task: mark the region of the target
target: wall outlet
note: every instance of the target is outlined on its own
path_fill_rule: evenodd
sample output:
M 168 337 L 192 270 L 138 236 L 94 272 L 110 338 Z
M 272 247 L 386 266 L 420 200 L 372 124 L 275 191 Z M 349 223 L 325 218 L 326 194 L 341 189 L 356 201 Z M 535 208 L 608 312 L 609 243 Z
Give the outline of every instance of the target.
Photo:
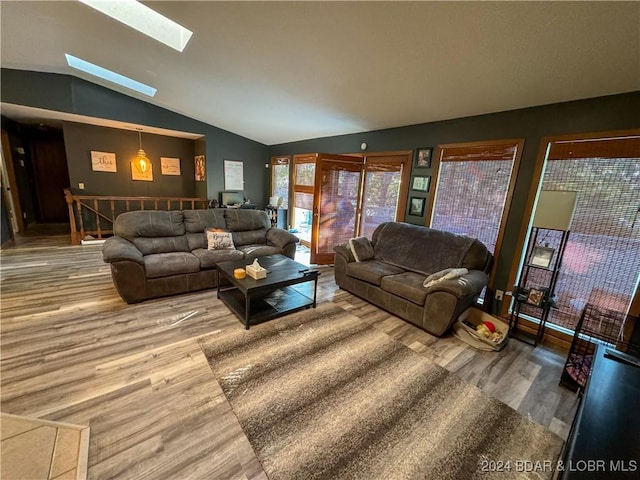
M 78 188 L 82 190 L 85 188 L 85 184 L 81 182 L 79 183 L 78 184 Z
M 495 295 L 495 299 L 500 301 L 503 300 L 504 295 L 504 291 L 500 290 L 496 290 Z

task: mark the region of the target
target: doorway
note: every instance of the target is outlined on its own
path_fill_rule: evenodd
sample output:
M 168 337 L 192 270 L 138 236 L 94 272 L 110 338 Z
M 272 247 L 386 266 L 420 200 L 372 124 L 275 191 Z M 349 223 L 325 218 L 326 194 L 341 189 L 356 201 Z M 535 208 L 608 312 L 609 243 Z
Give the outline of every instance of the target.
M 292 183 L 293 187 L 292 224 L 303 245 L 310 248 L 311 254 L 310 262 L 317 264 L 332 264 L 334 259 L 333 247 L 346 242 L 356 236 L 370 236 L 378 225 L 387 221 L 403 221 L 405 216 L 405 206 L 408 190 L 412 151 L 350 155 L 308 154 L 293 156 Z
M 68 210 L 63 190 L 70 186 L 70 182 L 63 133 L 61 129 L 50 127 L 36 127 L 7 121 L 3 120 L 2 140 L 4 157 L 9 173 L 7 180 L 15 203 L 15 214 L 21 216 L 16 224 L 18 234 L 65 234 L 69 232 L 69 223 Z

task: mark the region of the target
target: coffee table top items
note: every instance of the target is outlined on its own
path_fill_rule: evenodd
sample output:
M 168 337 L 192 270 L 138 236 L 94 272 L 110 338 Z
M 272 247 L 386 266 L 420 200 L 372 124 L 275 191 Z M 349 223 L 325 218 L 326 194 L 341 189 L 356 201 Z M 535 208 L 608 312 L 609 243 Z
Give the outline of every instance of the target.
M 256 259 L 260 266 L 266 270 L 266 277 L 254 279 L 247 275 L 244 279 L 234 278 L 234 270 L 245 268 L 248 270 L 251 265 L 246 260 L 237 260 L 217 263 L 218 270 L 226 274 L 234 283 L 241 284 L 248 287 L 265 283 L 275 283 L 308 276 L 312 275 L 316 276 L 320 274 L 315 271 L 311 271 L 308 266 L 294 261 L 284 255 L 279 254 L 260 257 Z

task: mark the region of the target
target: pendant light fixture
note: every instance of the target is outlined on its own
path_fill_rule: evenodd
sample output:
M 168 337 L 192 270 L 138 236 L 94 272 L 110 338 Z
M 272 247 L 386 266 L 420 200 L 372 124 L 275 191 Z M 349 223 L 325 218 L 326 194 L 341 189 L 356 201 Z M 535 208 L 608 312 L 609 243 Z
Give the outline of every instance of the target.
M 137 162 L 137 167 L 141 173 L 146 173 L 150 166 L 150 162 L 146 155 L 146 154 L 142 147 L 141 138 L 141 130 L 143 129 L 138 128 L 139 138 L 139 149 L 136 160 Z

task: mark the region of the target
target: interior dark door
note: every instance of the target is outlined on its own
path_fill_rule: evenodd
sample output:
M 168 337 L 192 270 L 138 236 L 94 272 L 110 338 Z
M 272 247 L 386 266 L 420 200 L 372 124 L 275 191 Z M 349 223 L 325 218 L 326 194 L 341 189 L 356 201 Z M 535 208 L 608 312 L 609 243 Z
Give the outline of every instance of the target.
M 35 137 L 32 145 L 33 151 L 33 160 L 35 191 L 37 202 L 37 221 L 44 223 L 65 223 L 69 221 L 68 210 L 64 195 L 63 190 L 70 186 L 70 182 L 65 148 L 62 134 L 50 133 Z

